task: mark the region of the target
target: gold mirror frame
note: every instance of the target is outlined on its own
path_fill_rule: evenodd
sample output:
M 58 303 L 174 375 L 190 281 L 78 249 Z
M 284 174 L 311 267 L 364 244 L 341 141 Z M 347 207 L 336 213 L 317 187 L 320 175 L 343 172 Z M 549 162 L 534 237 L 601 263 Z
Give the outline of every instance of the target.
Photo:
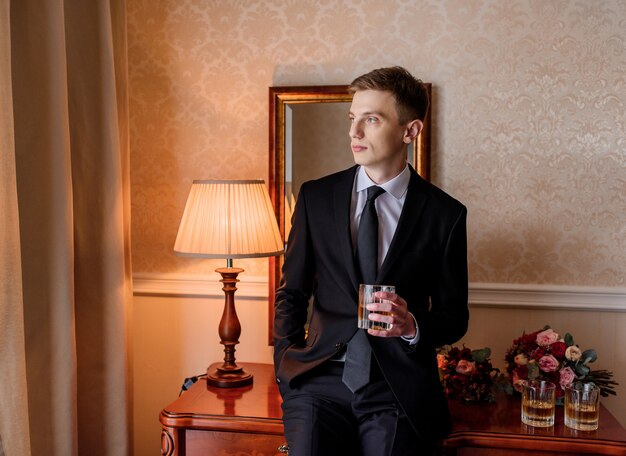
M 287 106 L 293 104 L 330 103 L 351 102 L 352 96 L 348 91 L 348 85 L 335 85 L 331 86 L 309 86 L 269 87 L 269 190 L 271 199 L 277 219 L 281 236 L 285 242 L 285 115 Z M 416 170 L 423 179 L 430 180 L 431 126 L 430 115 L 431 109 L 429 109 L 422 132 L 416 139 L 413 145 L 413 163 Z M 268 344 L 273 346 L 274 295 L 280 280 L 284 258 L 282 255 L 278 257 L 271 257 L 269 261 L 268 326 Z M 426 84 L 432 108 L 431 90 L 433 86 L 429 83 Z

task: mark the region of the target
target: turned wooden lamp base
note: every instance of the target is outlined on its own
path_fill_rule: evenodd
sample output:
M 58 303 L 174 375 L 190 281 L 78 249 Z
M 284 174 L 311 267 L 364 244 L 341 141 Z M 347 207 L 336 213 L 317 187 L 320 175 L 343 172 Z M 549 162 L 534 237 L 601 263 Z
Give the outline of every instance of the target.
M 241 333 L 241 327 L 236 313 L 234 301 L 234 294 L 237 289 L 235 284 L 239 281 L 237 275 L 245 270 L 239 268 L 228 267 L 226 268 L 219 268 L 215 270 L 222 275 L 221 281 L 224 285 L 222 288 L 225 294 L 225 304 L 224 309 L 219 326 L 219 335 L 221 339 L 220 343 L 224 345 L 224 351 L 225 355 L 223 364 L 213 369 L 207 368 L 207 385 L 210 386 L 224 388 L 234 388 L 249 385 L 253 383 L 253 375 L 244 371 L 241 367 L 237 366 L 235 360 L 235 345 L 239 343 L 239 337 Z
M 244 371 L 243 368 L 237 366 L 237 368 L 233 370 L 229 370 L 223 369 L 221 366 L 212 370 L 207 368 L 207 385 L 210 386 L 224 388 L 235 388 L 250 385 L 253 383 L 253 375 Z

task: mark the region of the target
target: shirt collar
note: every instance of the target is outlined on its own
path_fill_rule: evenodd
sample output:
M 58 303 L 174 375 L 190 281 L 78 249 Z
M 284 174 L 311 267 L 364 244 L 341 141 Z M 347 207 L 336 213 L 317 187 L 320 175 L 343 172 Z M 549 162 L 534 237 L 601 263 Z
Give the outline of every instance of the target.
M 357 175 L 356 186 L 355 188 L 357 193 L 367 189 L 371 186 L 376 185 L 380 186 L 382 188 L 397 199 L 401 199 L 407 191 L 410 179 L 410 172 L 407 164 L 402 172 L 392 179 L 384 183 L 379 185 L 372 181 L 367 174 L 364 167 L 360 165 Z

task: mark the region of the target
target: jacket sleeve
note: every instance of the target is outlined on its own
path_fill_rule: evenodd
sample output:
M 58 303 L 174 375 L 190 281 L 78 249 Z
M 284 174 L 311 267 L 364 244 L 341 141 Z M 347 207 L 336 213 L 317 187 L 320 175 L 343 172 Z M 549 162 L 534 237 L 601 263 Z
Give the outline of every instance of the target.
M 312 291 L 312 285 L 314 281 L 315 270 L 306 204 L 306 183 L 301 188 L 292 219 L 292 227 L 289 234 L 280 284 L 275 294 L 273 335 L 274 345 L 274 363 L 276 371 L 278 371 L 285 352 L 291 346 L 304 346 L 308 304 Z
M 431 291 L 431 308 L 418 323 L 422 335 L 419 341 L 425 340 L 435 347 L 455 343 L 467 332 L 469 316 L 468 305 L 468 281 L 466 219 L 467 209 L 462 205 L 447 234 L 435 271 L 434 279 Z

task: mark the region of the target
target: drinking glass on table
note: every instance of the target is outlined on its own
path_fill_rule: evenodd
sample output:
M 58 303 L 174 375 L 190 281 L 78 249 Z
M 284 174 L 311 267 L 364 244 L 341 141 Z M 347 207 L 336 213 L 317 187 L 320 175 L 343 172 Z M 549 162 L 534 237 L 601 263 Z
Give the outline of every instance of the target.
M 386 292 L 395 293 L 395 286 L 384 285 L 360 284 L 359 289 L 358 320 L 358 328 L 365 329 L 387 330 L 391 327 L 389 323 L 369 320 L 369 314 L 375 311 L 370 311 L 365 307 L 370 303 L 380 303 L 384 299 L 375 297 L 375 293 L 380 292 Z M 387 312 L 375 312 L 381 314 L 386 315 L 390 314 Z
M 525 381 L 522 388 L 521 420 L 525 424 L 537 427 L 549 427 L 554 425 L 555 409 L 555 397 L 556 385 L 550 382 L 541 380 Z
M 565 425 L 573 429 L 585 431 L 592 431 L 598 429 L 599 419 L 599 411 L 600 405 L 599 401 L 600 393 L 600 388 L 592 383 L 573 382 L 573 384 L 565 388 Z

